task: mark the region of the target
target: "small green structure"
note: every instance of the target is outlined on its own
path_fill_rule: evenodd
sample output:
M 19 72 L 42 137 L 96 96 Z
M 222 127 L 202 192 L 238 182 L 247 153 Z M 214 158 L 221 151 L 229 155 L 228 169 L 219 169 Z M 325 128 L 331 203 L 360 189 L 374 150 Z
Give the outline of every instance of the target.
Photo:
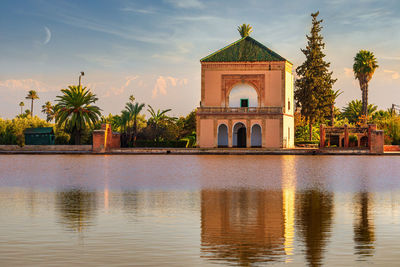
M 28 128 L 24 131 L 25 139 L 25 144 L 28 145 L 54 145 L 55 143 L 55 136 L 54 131 L 52 127 L 41 127 L 39 128 Z

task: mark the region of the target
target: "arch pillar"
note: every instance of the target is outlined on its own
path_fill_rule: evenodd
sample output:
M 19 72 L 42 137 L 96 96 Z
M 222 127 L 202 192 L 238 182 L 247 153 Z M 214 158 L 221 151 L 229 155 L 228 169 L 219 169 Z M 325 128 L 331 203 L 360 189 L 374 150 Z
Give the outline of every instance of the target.
M 264 119 L 262 120 L 261 129 L 261 133 L 262 135 L 261 134 L 262 147 L 265 148 L 266 146 L 266 120 Z
M 232 121 L 230 118 L 228 121 L 228 147 L 232 148 L 233 144 L 232 146 L 233 140 L 233 134 Z
M 248 118 L 246 121 L 246 146 L 247 148 L 251 148 L 251 128 L 250 121 Z
M 213 126 L 214 134 L 214 147 L 218 147 L 218 123 L 216 119 L 213 120 L 214 124 L 214 128 Z

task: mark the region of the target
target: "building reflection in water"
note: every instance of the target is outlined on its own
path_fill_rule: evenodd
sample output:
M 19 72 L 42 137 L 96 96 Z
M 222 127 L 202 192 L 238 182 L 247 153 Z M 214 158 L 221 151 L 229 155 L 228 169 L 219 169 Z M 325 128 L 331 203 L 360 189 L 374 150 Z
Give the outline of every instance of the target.
M 372 200 L 371 201 L 372 196 L 367 192 L 360 192 L 355 194 L 355 209 L 354 216 L 355 214 L 354 227 L 354 234 L 355 250 L 355 254 L 359 255 L 363 257 L 368 256 L 372 256 L 374 252 L 375 233 L 375 229 L 373 221 L 373 217 L 371 214 L 373 209 Z
M 325 248 L 331 233 L 334 206 L 333 202 L 334 200 L 333 193 L 327 192 L 320 188 L 316 187 L 305 190 L 296 194 L 296 223 L 299 233 L 304 243 L 305 254 L 307 261 L 310 266 L 322 266 L 323 254 L 327 248 Z
M 295 205 L 296 187 L 295 158 L 288 156 L 281 162 L 279 179 L 281 184 L 269 190 L 254 190 L 250 189 L 232 190 L 221 189 L 217 190 L 201 190 L 201 234 L 202 256 L 212 261 L 223 261 L 244 266 L 265 262 L 281 261 L 291 262 L 294 251 L 295 221 Z M 276 178 L 268 178 L 270 183 Z
M 71 189 L 71 190 L 59 192 L 56 193 L 56 208 L 60 216 L 60 223 L 64 224 L 68 229 L 73 230 L 79 232 L 83 231 L 85 228 L 91 225 L 96 211 L 96 194 L 93 192 L 89 192 L 79 189 Z
M 284 223 L 283 200 L 282 191 L 232 190 L 202 190 L 201 195 L 201 233 L 202 257 L 215 261 L 224 261 L 241 265 L 246 266 L 259 262 L 265 262 L 277 260 L 282 260 L 282 256 L 285 254 L 284 247 Z

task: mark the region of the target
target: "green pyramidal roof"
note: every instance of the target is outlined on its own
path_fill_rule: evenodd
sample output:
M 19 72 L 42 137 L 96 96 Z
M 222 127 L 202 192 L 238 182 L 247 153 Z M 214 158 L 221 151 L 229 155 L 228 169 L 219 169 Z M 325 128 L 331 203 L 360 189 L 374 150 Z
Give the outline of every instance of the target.
M 268 48 L 251 37 L 247 36 L 213 53 L 208 56 L 201 59 L 200 62 L 228 62 L 251 61 L 286 61 L 286 59 L 282 57 L 278 54 Z

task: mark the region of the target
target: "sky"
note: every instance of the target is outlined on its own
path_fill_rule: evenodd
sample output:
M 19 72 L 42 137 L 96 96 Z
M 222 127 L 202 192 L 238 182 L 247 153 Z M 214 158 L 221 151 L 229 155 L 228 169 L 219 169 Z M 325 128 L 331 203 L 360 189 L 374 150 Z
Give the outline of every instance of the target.
M 171 115 L 180 116 L 188 113 L 200 104 L 200 59 L 240 38 L 236 26 L 246 23 L 254 27 L 251 36 L 293 63 L 295 68 L 306 59 L 300 50 L 306 46 L 306 38 L 311 26 L 311 12 L 320 11 L 319 18 L 324 20 L 322 33 L 326 46 L 324 51 L 333 71 L 333 77 L 338 79 L 333 89 L 344 91 L 337 100 L 337 106 L 342 107 L 351 100 L 361 98 L 361 92 L 352 72 L 353 58 L 360 49 L 372 50 L 380 64 L 369 85 L 369 102 L 377 105 L 381 109 L 391 108 L 392 103 L 400 105 L 400 2 L 396 0 L 331 0 L 327 1 L 269 0 L 226 1 L 210 0 L 145 0 L 141 1 L 115 0 L 78 1 L 74 0 L 2 0 L 0 22 L 0 118 L 14 118 L 20 111 L 19 103 L 24 100 L 26 109 L 30 107 L 30 102 L 24 98 L 29 90 L 36 90 L 41 98 L 34 103 L 34 113 L 45 119 L 45 114 L 39 114 L 40 108 L 46 101 L 54 102 L 61 89 L 71 85 L 77 85 L 80 71 L 86 72 L 81 82 L 93 91 L 99 99 L 97 103 L 104 115 L 120 113 L 131 94 L 139 102 L 148 104 L 157 109 L 172 108 Z

